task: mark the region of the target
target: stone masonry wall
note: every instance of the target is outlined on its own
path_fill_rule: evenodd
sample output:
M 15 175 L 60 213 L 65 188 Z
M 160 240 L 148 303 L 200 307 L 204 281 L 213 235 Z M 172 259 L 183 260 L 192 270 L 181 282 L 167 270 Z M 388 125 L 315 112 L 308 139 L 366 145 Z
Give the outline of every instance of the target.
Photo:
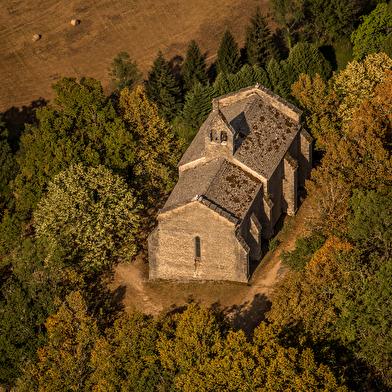
M 151 235 L 149 241 L 150 267 L 150 279 L 204 280 L 229 280 L 246 282 L 248 278 L 248 253 L 249 249 L 245 249 L 236 236 L 235 224 L 230 222 L 197 201 L 168 212 L 159 216 L 158 228 Z M 195 237 L 200 237 L 201 256 L 199 260 L 195 258 Z
M 275 171 L 271 177 L 268 181 L 267 192 L 268 195 L 271 199 L 274 204 L 272 211 L 271 222 L 272 226 L 274 226 L 278 220 L 282 212 L 282 205 L 283 191 L 282 187 L 283 173 L 284 168 L 283 167 L 283 161 L 281 161 L 277 167 Z
M 283 161 L 284 165 L 283 193 L 283 212 L 285 212 L 291 216 L 295 215 L 297 208 L 297 195 L 298 181 L 297 177 L 298 171 L 298 162 L 294 159 L 287 153 L 285 156 Z

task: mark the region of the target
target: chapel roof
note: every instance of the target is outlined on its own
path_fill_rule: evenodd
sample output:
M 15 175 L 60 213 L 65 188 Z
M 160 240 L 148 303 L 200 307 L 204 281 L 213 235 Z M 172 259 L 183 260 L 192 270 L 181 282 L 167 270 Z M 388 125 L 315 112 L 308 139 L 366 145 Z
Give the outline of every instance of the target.
M 165 205 L 159 212 L 163 213 L 194 201 L 197 201 L 205 205 L 234 223 L 237 223 L 244 218 L 262 184 L 261 181 L 244 170 L 223 158 L 216 158 L 216 159 L 189 169 L 182 172 L 180 178 Z
M 206 140 L 205 136 L 218 116 L 222 116 L 230 124 L 230 128 L 235 131 L 234 158 L 264 178 L 269 179 L 284 156 L 293 140 L 301 128 L 300 121 L 301 111 L 264 87 L 256 85 L 216 98 L 213 102 L 214 109 L 201 127 L 198 133 L 180 161 L 178 166 L 182 166 L 206 156 L 205 146 Z
M 262 178 L 269 179 L 287 152 L 297 133 L 301 130 L 300 119 L 302 112 L 294 106 L 262 86 L 256 85 L 213 99 L 213 109 L 179 163 L 180 171 L 179 180 L 163 208 L 158 212 L 161 214 L 193 202 L 199 202 L 236 224 L 240 222 L 246 215 L 262 185 Z M 221 128 L 232 134 L 233 151 L 227 155 L 213 156 L 208 156 L 206 145 L 213 128 Z

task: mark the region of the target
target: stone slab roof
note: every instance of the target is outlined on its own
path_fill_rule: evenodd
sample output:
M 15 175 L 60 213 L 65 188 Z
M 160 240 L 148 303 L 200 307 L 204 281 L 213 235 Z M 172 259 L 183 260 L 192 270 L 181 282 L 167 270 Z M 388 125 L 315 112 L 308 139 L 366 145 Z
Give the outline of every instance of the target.
M 218 116 L 221 112 L 235 131 L 235 139 L 234 158 L 265 178 L 269 179 L 284 156 L 296 135 L 301 128 L 300 121 L 301 111 L 286 101 L 264 87 L 256 85 L 216 98 L 213 102 L 214 109 L 201 127 L 195 138 L 179 162 L 179 167 L 205 157 L 205 136 Z
M 206 191 L 205 190 L 205 195 L 208 199 L 212 200 L 232 213 L 238 218 L 243 219 L 250 207 L 261 185 L 261 181 L 238 166 L 225 160 Z
M 253 94 L 244 100 L 248 106 L 239 115 L 236 107 L 231 106 L 222 109 L 222 111 L 234 129 L 238 130 L 237 137 L 235 143 L 235 150 L 234 157 L 251 169 L 266 178 L 270 178 L 278 165 L 286 153 L 289 147 L 300 129 L 300 125 L 292 119 L 272 106 L 263 102 L 257 94 Z
M 165 205 L 159 212 L 161 214 L 191 202 L 197 201 L 205 205 L 230 221 L 236 224 L 244 218 L 261 186 L 261 181 L 239 167 L 228 161 L 222 158 L 218 158 L 211 161 L 186 170 L 181 173 L 180 178 Z

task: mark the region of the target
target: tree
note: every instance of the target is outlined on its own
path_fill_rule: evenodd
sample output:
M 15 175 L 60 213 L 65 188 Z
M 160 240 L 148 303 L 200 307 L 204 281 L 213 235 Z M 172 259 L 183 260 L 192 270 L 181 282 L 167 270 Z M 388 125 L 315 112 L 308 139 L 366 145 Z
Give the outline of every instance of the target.
M 0 205 L 4 203 L 6 206 L 12 198 L 12 194 L 9 185 L 10 181 L 14 179 L 18 172 L 18 165 L 13 154 L 10 146 L 8 142 L 8 132 L 4 123 L 0 117 L 0 169 L 1 167 L 0 176 Z
M 305 19 L 305 4 L 304 0 L 271 0 L 270 5 L 273 11 L 273 17 L 275 21 L 283 32 L 289 50 L 291 50 L 293 44 L 293 40 L 299 32 L 302 25 Z
M 282 62 L 285 69 L 285 72 L 288 78 L 287 82 L 289 87 L 297 80 L 301 74 L 306 74 L 313 77 L 317 74 L 325 81 L 332 75 L 332 66 L 324 57 L 320 51 L 318 50 L 316 46 L 305 42 L 300 42 L 295 45 L 290 52 L 289 56 L 286 60 Z
M 36 363 L 29 364 L 14 390 L 19 392 L 32 390 L 41 391 L 66 390 L 71 391 L 89 391 L 89 378 L 93 370 L 90 364 L 91 358 L 91 352 L 97 339 L 101 336 L 96 323 L 89 314 L 87 304 L 79 291 L 73 291 L 66 298 L 55 315 L 48 317 L 46 324 L 48 343 L 37 351 L 38 357 Z
M 129 54 L 125 52 L 119 52 L 116 57 L 111 64 L 111 68 L 108 68 L 109 74 L 112 83 L 115 87 L 115 94 L 119 95 L 122 90 L 126 87 L 131 89 L 141 80 L 142 74 L 138 68 L 137 62 L 131 60 Z
M 353 50 L 354 59 L 360 60 L 367 55 L 380 52 L 382 45 L 392 28 L 392 16 L 388 11 L 388 5 L 385 3 L 380 3 L 370 14 L 362 17 L 362 23 L 351 35 L 351 41 L 354 45 Z
M 374 100 L 376 84 L 385 82 L 385 71 L 392 69 L 392 61 L 384 54 L 380 54 L 370 55 L 362 62 L 354 61 L 348 64 L 345 69 L 335 75 L 334 79 L 325 82 L 318 75 L 312 79 L 308 76 L 301 75 L 298 81 L 292 87 L 292 93 L 306 113 L 305 124 L 316 139 L 316 147 L 323 149 L 329 148 L 332 140 L 341 138 L 344 134 L 345 124 L 351 120 L 354 113 L 365 99 Z
M 126 88 L 120 96 L 119 111 L 126 125 L 127 130 L 132 134 L 136 144 L 135 155 L 135 162 L 132 168 L 131 179 L 133 187 L 143 196 L 153 198 L 153 195 L 160 189 L 170 190 L 175 184 L 177 176 L 177 164 L 183 152 L 185 143 L 184 141 L 178 138 L 172 127 L 165 123 L 159 115 L 157 107 L 148 101 L 140 87 L 136 92 L 131 92 Z
M 245 48 L 248 63 L 251 65 L 258 65 L 264 69 L 272 58 L 279 60 L 279 56 L 278 51 L 274 43 L 266 19 L 258 6 L 250 18 L 250 25 L 248 25 L 246 29 Z
M 6 260 L 1 267 L 0 293 L 0 385 L 10 387 L 20 375 L 23 368 L 29 360 L 34 360 L 37 348 L 46 341 L 44 323 L 47 317 L 55 313 L 56 309 L 55 302 L 56 298 L 61 298 L 66 291 L 69 284 L 66 271 L 62 270 L 62 260 L 64 253 L 62 249 L 50 245 L 46 239 L 42 238 L 35 241 L 28 239 L 20 240 Z
M 181 107 L 180 94 L 180 89 L 175 79 L 172 71 L 169 65 L 165 60 L 161 51 L 159 51 L 157 56 L 155 59 L 152 67 L 148 74 L 148 79 L 145 84 L 147 98 L 158 107 L 160 114 L 166 121 L 171 121 L 175 116 Z
M 138 227 L 138 212 L 141 206 L 136 201 L 123 179 L 102 166 L 88 168 L 79 163 L 56 175 L 48 187 L 47 195 L 39 203 L 34 213 L 35 227 L 38 237 L 46 236 L 51 243 L 60 245 L 67 253 L 65 260 L 80 271 L 90 273 L 120 259 L 129 260 L 135 252 L 134 236 Z
M 55 175 L 68 168 L 70 164 L 81 163 L 90 166 L 104 165 L 116 172 L 123 172 L 133 163 L 134 145 L 131 134 L 125 130 L 125 125 L 115 111 L 112 102 L 104 95 L 100 82 L 92 78 L 82 79 L 79 84 L 75 78 L 64 78 L 52 86 L 56 94 L 53 103 L 36 111 L 38 125 L 28 125 L 21 139 L 20 155 L 18 159 L 20 167 L 20 172 L 16 178 L 14 191 L 17 196 L 18 208 L 22 211 L 24 218 L 29 218 L 31 211 L 40 199 L 48 184 Z
M 302 271 L 288 275 L 275 290 L 271 309 L 266 318 L 282 328 L 282 336 L 288 345 L 312 348 L 323 362 L 336 363 L 339 359 L 339 354 L 345 351 L 343 343 L 336 327 L 336 321 L 339 315 L 332 291 L 338 283 L 342 276 L 339 263 L 341 255 L 351 251 L 353 247 L 347 242 L 331 236 L 319 250 L 315 252 L 311 260 Z
M 371 250 L 373 252 L 379 251 L 381 256 L 387 259 L 391 257 L 392 235 L 392 219 L 390 213 L 392 209 L 392 191 L 390 187 L 384 187 L 375 192 L 374 190 L 364 191 L 354 190 L 353 195 L 349 201 L 349 206 L 353 209 L 353 214 L 349 216 L 348 222 L 349 224 L 349 234 L 352 238 L 361 243 L 361 247 Z
M 0 254 L 3 254 L 12 249 L 19 233 L 19 218 L 15 216 L 14 210 L 16 201 L 10 185 L 17 175 L 19 171 L 19 166 L 8 142 L 8 132 L 4 122 L 0 119 L 0 230 L 1 234 L 0 239 Z
M 149 391 L 166 390 L 171 381 L 164 373 L 158 357 L 157 342 L 161 331 L 160 320 L 156 321 L 149 317 L 135 310 L 131 310 L 130 312 L 119 316 L 112 327 L 106 329 L 105 335 L 96 340 L 94 347 L 91 353 L 91 368 L 94 369 L 89 381 L 89 386 L 93 386 L 94 390 L 104 390 L 108 391 L 115 390 L 144 392 Z
M 234 37 L 230 31 L 226 30 L 221 40 L 220 46 L 218 50 L 216 68 L 217 66 L 217 73 L 223 72 L 227 74 L 231 73 L 235 73 L 239 70 L 240 66 L 240 60 L 237 43 Z
M 357 16 L 361 9 L 361 2 L 356 0 L 312 0 L 305 3 L 305 14 L 306 18 L 303 22 L 302 30 L 305 36 L 310 38 L 314 42 L 320 45 L 328 43 L 329 44 L 343 36 L 349 36 L 353 30 L 357 20 Z
M 208 116 L 211 111 L 212 107 L 211 100 L 212 102 L 214 90 L 210 85 L 204 86 L 197 84 L 192 91 L 188 92 L 185 97 L 185 101 L 183 109 L 181 113 L 181 120 L 184 124 L 184 126 L 190 129 L 193 133 L 197 131 Z
M 230 74 L 220 73 L 216 79 L 213 85 L 214 91 L 215 96 L 225 95 L 226 94 L 258 83 L 267 88 L 271 88 L 271 84 L 268 76 L 266 71 L 262 68 L 257 65 L 251 66 L 249 64 L 245 64 L 236 74 Z
M 392 320 L 390 312 L 392 264 L 391 260 L 378 257 L 374 255 L 367 261 L 363 254 L 362 257 L 352 258 L 343 265 L 344 277 L 341 285 L 335 289 L 336 302 L 340 313 L 337 325 L 347 344 L 356 354 L 376 371 L 375 378 L 381 378 L 385 385 L 385 390 L 389 390 L 392 385 L 392 355 L 390 342 L 392 337 Z
M 322 247 L 325 242 L 325 238 L 319 233 L 313 231 L 309 235 L 305 236 L 297 237 L 295 241 L 295 249 L 291 251 L 283 250 L 280 255 L 283 264 L 289 267 L 293 271 L 297 272 L 303 269 L 311 259 L 313 255 L 316 251 Z
M 377 54 L 369 55 L 362 61 L 353 61 L 347 64 L 346 68 L 336 75 L 334 82 L 334 90 L 338 92 L 341 100 L 337 112 L 344 120 L 350 120 L 361 103 L 366 99 L 373 100 L 375 89 L 378 84 L 386 81 L 385 71 L 392 70 L 392 60 L 382 52 Z
M 187 49 L 185 60 L 182 70 L 182 74 L 184 89 L 187 91 L 191 91 L 195 85 L 199 83 L 203 85 L 206 85 L 208 81 L 208 76 L 207 74 L 205 61 L 200 49 L 195 40 L 192 40 Z
M 288 78 L 282 65 L 282 62 L 278 62 L 275 58 L 272 58 L 268 64 L 266 69 L 268 74 L 269 79 L 273 90 L 276 94 L 284 98 L 285 98 L 289 95 L 290 91 L 288 87 Z

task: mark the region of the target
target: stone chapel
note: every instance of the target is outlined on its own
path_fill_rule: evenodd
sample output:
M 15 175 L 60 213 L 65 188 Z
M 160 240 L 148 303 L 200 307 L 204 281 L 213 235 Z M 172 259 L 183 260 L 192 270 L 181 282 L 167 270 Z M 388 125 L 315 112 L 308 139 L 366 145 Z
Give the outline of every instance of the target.
M 297 190 L 309 178 L 312 165 L 312 138 L 301 125 L 301 111 L 269 90 L 258 84 L 214 99 L 212 103 L 212 111 L 178 164 L 179 180 L 163 208 L 158 213 L 158 225 L 149 236 L 148 242 L 150 279 L 200 280 L 225 280 L 246 282 L 249 278 L 249 259 L 261 259 L 261 242 L 273 236 L 274 226 L 283 212 L 293 216 L 297 209 Z

